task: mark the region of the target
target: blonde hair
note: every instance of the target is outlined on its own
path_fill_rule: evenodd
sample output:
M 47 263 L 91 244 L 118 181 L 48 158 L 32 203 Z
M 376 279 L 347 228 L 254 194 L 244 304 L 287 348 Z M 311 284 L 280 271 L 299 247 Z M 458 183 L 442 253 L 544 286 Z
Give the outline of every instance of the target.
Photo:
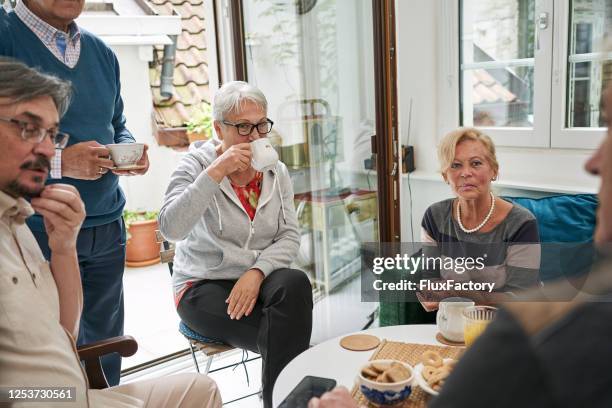
M 495 146 L 491 138 L 476 128 L 461 127 L 448 133 L 442 140 L 438 148 L 438 156 L 440 164 L 440 172 L 444 179 L 446 179 L 445 175 L 454 160 L 457 145 L 462 142 L 468 140 L 479 141 L 485 147 L 486 153 L 486 159 L 497 175 L 499 166 L 496 156 L 496 151 Z

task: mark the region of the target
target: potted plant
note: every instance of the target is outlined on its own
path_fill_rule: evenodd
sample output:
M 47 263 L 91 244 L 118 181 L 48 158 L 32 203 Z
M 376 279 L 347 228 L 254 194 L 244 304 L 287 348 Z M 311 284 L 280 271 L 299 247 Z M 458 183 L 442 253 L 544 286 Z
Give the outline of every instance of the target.
M 153 265 L 159 262 L 160 245 L 157 241 L 155 232 L 158 228 L 158 220 L 157 222 L 158 211 L 136 211 L 124 210 L 123 215 L 127 233 L 126 256 L 126 265 L 132 267 L 137 267 Z
M 211 105 L 203 101 L 193 112 L 191 118 L 187 123 L 187 135 L 190 143 L 199 140 L 208 140 L 212 135 L 212 110 Z

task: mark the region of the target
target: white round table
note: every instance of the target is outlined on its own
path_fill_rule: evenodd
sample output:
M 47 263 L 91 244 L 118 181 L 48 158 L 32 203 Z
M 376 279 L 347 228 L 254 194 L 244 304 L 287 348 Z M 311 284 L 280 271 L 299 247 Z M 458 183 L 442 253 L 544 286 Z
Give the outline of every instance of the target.
M 351 390 L 360 367 L 368 361 L 374 350 L 359 352 L 346 350 L 340 346 L 339 342 L 346 334 L 323 342 L 303 352 L 289 363 L 281 372 L 275 384 L 273 392 L 273 406 L 277 407 L 301 380 L 304 376 L 309 375 L 336 379 L 338 385 L 343 385 Z M 437 331 L 436 325 L 404 325 L 381 327 L 358 332 L 352 334 L 370 334 L 378 337 L 381 341 L 384 339 L 402 342 L 441 345 L 435 338 Z

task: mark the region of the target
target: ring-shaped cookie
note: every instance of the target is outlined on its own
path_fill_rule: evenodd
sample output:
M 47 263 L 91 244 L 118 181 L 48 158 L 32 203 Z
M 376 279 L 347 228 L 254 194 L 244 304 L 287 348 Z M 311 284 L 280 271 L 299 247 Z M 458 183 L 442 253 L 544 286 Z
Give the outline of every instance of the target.
M 441 367 L 443 364 L 443 360 L 442 356 L 438 353 L 429 349 L 422 354 L 421 360 L 424 366 Z
M 429 380 L 436 370 L 436 368 L 431 366 L 423 366 L 423 368 L 421 372 L 422 377 L 424 378 L 426 382 L 429 382 Z
M 449 371 L 442 367 L 435 369 L 433 373 L 431 375 L 428 381 L 427 381 L 430 386 L 435 384 L 447 378 L 450 373 Z

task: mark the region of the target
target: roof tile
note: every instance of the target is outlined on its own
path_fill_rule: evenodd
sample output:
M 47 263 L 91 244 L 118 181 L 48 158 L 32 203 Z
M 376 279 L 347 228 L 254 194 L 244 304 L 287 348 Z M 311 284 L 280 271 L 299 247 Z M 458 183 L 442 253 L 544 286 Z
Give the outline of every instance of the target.
M 181 16 L 182 26 L 182 32 L 177 38 L 177 44 L 173 82 L 172 98 L 162 98 L 160 92 L 161 62 L 163 58 L 163 46 L 155 47 L 155 60 L 150 69 L 150 80 L 155 109 L 155 120 L 159 127 L 183 127 L 189 119 L 193 110 L 201 103 L 210 101 L 205 21 L 204 17 L 205 13 L 203 0 L 147 0 L 152 7 L 161 15 L 169 15 L 176 12 Z
M 472 71 L 473 75 L 472 84 L 472 103 L 475 104 L 501 102 L 508 103 L 513 102 L 518 100 L 517 96 L 511 92 L 484 69 L 476 69 Z

